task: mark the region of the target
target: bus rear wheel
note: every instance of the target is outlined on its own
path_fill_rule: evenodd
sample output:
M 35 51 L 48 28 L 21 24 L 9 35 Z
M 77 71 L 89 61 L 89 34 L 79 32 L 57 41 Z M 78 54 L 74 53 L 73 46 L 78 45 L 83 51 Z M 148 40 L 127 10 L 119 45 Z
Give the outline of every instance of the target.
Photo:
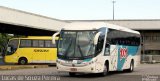
M 131 60 L 130 67 L 128 70 L 128 72 L 133 72 L 134 70 L 134 62 L 135 61 Z
M 18 62 L 18 64 L 23 65 L 27 64 L 27 59 L 25 58 L 20 58 Z

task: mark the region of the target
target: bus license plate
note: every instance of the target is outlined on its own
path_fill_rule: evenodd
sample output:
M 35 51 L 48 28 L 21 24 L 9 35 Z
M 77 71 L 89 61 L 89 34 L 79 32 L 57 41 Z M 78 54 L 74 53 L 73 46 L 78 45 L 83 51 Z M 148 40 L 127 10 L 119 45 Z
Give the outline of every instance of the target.
M 77 69 L 75 68 L 70 68 L 71 71 L 77 71 Z

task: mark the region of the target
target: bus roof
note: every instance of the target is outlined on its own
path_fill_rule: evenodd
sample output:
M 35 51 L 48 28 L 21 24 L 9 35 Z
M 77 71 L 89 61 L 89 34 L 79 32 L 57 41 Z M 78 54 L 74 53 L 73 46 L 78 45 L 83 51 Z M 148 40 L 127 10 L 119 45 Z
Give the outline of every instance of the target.
M 63 29 L 64 30 L 91 30 L 98 29 L 102 27 L 106 27 L 112 29 L 116 29 L 117 30 L 129 32 L 139 34 L 141 34 L 137 31 L 135 31 L 128 28 L 116 25 L 102 22 L 72 22 L 74 23 L 70 23 L 64 26 Z

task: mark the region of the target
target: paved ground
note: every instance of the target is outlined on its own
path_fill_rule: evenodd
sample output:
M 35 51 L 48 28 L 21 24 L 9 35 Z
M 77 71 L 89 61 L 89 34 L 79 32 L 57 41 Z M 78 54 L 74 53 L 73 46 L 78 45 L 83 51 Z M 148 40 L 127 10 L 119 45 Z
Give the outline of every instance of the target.
M 135 69 L 135 71 L 131 73 L 123 72 L 111 72 L 108 76 L 102 77 L 97 74 L 83 74 L 83 75 L 81 74 L 74 77 L 71 77 L 67 74 L 69 73 L 59 73 L 57 72 L 55 67 L 43 68 L 29 69 L 13 70 L 6 70 L 0 71 L 0 78 L 1 78 L 0 80 L 4 79 L 4 76 L 1 75 L 29 75 L 27 76 L 33 75 L 38 76 L 36 75 L 41 76 L 48 76 L 52 77 L 52 81 L 54 78 L 54 80 L 67 81 L 83 81 L 81 80 L 86 81 L 160 81 L 160 64 L 143 64 L 141 65 Z

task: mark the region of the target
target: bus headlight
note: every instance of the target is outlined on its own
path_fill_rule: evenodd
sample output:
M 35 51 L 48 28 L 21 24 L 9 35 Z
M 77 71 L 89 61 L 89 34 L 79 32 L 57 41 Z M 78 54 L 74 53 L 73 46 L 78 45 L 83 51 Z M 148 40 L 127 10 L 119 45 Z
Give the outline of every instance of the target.
M 63 62 L 57 59 L 56 62 L 60 64 L 63 64 Z
M 59 64 L 63 65 L 67 62 L 60 60 L 56 59 L 58 60 L 55 61 Z
M 84 63 L 87 65 L 89 65 L 94 63 L 98 61 L 97 60 L 98 59 L 93 60 L 87 63 L 87 62 Z

